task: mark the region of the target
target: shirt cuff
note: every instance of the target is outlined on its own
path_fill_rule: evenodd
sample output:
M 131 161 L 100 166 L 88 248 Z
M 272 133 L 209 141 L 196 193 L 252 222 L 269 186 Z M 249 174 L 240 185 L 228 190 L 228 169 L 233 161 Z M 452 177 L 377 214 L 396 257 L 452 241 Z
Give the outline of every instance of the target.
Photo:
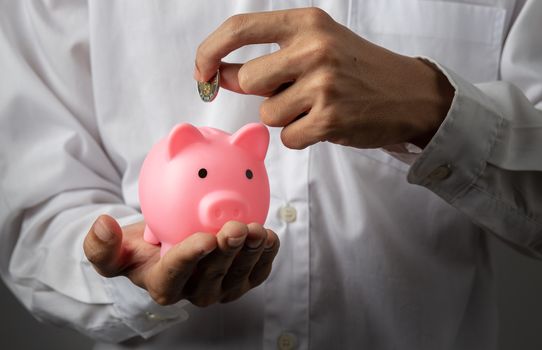
M 499 200 L 479 186 L 490 162 L 491 156 L 495 153 L 506 126 L 506 121 L 496 108 L 493 100 L 478 88 L 436 62 L 431 61 L 444 74 L 455 89 L 455 94 L 449 111 L 439 129 L 423 151 L 411 165 L 407 178 L 410 183 L 420 185 L 425 187 L 468 216 L 481 228 L 498 236 L 512 246 L 534 257 L 542 258 L 542 243 L 539 236 L 540 232 L 538 224 L 512 206 Z
M 444 74 L 455 89 L 455 93 L 448 113 L 443 122 L 434 136 L 411 166 L 407 178 L 410 183 L 421 185 L 429 189 L 450 203 L 452 203 L 466 192 L 476 181 L 482 173 L 496 141 L 504 119 L 493 109 L 491 100 L 476 87 L 436 62 L 430 61 Z
M 186 300 L 182 300 L 175 304 L 166 306 L 159 305 L 152 300 L 147 291 L 133 284 L 128 278 L 122 277 L 103 278 L 106 290 L 112 301 L 112 305 L 117 317 L 137 335 L 147 339 L 177 323 L 188 319 L 188 314 L 184 308 L 189 302 Z M 119 219 L 119 225 L 124 226 L 138 222 L 143 220 L 143 216 L 140 214 Z

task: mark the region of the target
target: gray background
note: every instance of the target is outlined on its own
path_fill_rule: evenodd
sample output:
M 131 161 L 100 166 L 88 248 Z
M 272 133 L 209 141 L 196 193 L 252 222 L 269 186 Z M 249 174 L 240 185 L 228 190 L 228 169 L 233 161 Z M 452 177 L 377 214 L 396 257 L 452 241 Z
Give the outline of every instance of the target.
M 500 242 L 492 239 L 497 266 L 496 275 L 499 287 L 499 306 L 501 314 L 500 350 L 542 350 L 542 323 L 540 319 L 542 312 L 542 262 L 522 256 Z M 92 341 L 79 335 L 72 331 L 40 323 L 34 319 L 26 311 L 0 282 L 0 349 L 12 350 L 27 349 L 84 350 L 92 348 Z

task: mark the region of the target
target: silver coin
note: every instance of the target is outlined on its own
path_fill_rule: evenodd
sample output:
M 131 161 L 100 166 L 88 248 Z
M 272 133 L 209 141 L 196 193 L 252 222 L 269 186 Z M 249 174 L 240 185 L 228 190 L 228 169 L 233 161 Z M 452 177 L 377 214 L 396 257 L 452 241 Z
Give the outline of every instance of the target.
M 199 95 L 201 99 L 205 102 L 212 102 L 217 95 L 219 90 L 220 80 L 220 73 L 218 69 L 217 72 L 211 80 L 207 82 L 197 82 L 197 86 Z

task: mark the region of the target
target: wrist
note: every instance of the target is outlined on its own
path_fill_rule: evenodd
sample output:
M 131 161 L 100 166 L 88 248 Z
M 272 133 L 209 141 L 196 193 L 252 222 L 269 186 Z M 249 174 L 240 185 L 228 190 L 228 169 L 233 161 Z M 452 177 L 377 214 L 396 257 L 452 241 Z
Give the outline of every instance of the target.
M 432 63 L 422 58 L 413 58 L 417 61 L 418 75 L 418 79 L 414 82 L 415 86 L 413 88 L 419 92 L 420 101 L 417 105 L 415 116 L 412 120 L 417 135 L 408 141 L 422 149 L 426 146 L 436 133 L 449 111 L 455 92 L 455 90 L 445 75 Z

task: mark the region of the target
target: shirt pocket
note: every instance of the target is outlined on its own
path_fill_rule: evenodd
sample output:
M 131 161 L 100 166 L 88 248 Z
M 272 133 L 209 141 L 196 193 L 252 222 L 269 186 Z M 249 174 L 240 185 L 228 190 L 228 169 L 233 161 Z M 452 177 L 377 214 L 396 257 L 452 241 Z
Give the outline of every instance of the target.
M 400 54 L 411 56 L 427 56 L 450 68 L 472 83 L 493 81 L 498 78 L 500 57 L 503 40 L 506 9 L 488 5 L 480 5 L 461 2 L 430 0 L 367 0 L 353 2 L 352 6 L 351 29 L 366 39 Z

